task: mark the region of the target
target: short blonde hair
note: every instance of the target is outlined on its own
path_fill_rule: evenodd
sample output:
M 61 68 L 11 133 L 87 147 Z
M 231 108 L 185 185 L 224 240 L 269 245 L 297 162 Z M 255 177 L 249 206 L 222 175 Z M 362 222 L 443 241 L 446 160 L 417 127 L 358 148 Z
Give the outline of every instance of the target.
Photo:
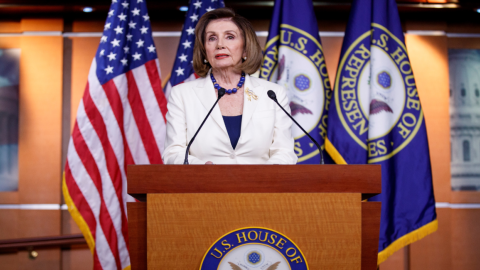
M 256 34 L 250 22 L 242 16 L 238 15 L 230 8 L 220 8 L 206 13 L 200 18 L 195 30 L 195 42 L 193 56 L 193 67 L 197 75 L 201 77 L 205 77 L 211 67 L 210 63 L 205 64 L 202 60 L 206 59 L 205 38 L 205 32 L 208 24 L 213 20 L 226 18 L 230 18 L 233 23 L 239 28 L 243 35 L 244 43 L 244 50 L 246 54 L 247 60 L 244 61 L 236 68 L 248 74 L 253 74 L 260 68 L 262 59 L 263 57 L 261 48 L 258 42 Z

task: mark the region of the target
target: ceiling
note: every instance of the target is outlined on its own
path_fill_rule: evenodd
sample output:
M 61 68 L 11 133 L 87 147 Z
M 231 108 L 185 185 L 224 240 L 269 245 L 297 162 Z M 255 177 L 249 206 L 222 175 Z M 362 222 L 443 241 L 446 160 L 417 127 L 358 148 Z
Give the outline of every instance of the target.
M 18 20 L 24 17 L 50 17 L 63 18 L 67 20 L 104 20 L 110 5 L 110 0 L 37 0 L 0 0 L 0 20 Z M 402 19 L 437 20 L 458 20 L 475 22 L 480 20 L 480 15 L 476 11 L 480 6 L 480 0 L 396 0 Z M 161 21 L 165 20 L 172 21 L 183 21 L 185 13 L 178 10 L 180 6 L 188 6 L 188 0 L 147 0 L 147 5 L 151 17 Z M 271 16 L 274 1 L 242 0 L 224 0 L 227 6 L 233 8 L 240 14 L 249 19 L 265 19 Z M 328 19 L 342 20 L 347 19 L 352 0 L 321 0 L 323 1 L 313 1 L 317 19 Z M 83 7 L 93 7 L 93 13 L 83 13 Z

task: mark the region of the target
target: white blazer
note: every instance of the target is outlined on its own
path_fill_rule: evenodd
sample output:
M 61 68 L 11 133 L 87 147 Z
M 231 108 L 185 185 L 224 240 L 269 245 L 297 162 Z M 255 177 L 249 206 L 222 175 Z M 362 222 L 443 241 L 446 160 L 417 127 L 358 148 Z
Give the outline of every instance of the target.
M 298 158 L 294 152 L 294 140 L 292 136 L 291 127 L 293 123 L 285 114 L 267 95 L 268 89 L 276 92 L 278 102 L 290 113 L 289 102 L 285 90 L 282 86 L 260 79 L 246 75 L 244 89 L 250 89 L 259 99 L 251 98 L 243 91 L 244 99 L 244 103 L 240 137 L 235 149 L 232 148 L 228 133 L 218 103 L 197 136 L 189 151 L 189 164 L 203 164 L 210 160 L 215 164 L 296 164 Z M 167 122 L 165 148 L 163 155 L 163 164 L 183 164 L 188 143 L 217 99 L 213 84 L 208 73 L 206 77 L 178 85 L 172 88 L 168 103 Z

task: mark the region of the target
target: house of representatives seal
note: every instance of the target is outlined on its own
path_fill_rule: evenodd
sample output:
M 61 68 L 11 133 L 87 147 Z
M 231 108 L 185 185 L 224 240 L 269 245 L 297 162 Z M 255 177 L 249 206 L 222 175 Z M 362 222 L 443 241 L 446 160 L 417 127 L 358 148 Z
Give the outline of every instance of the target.
M 200 266 L 200 270 L 213 270 L 215 269 L 222 270 L 309 270 L 307 262 L 303 254 L 297 245 L 286 236 L 281 233 L 268 228 L 256 227 L 249 227 L 235 230 L 224 235 L 212 244 L 205 254 Z

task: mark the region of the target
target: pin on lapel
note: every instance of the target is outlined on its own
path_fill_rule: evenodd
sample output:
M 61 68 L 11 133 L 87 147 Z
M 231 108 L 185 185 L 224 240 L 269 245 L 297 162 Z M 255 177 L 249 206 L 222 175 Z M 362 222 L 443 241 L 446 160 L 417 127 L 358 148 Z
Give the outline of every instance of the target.
M 251 90 L 247 88 L 246 87 L 245 92 L 248 97 L 248 99 L 250 102 L 252 98 L 255 100 L 259 99 L 258 98 L 258 96 Z

